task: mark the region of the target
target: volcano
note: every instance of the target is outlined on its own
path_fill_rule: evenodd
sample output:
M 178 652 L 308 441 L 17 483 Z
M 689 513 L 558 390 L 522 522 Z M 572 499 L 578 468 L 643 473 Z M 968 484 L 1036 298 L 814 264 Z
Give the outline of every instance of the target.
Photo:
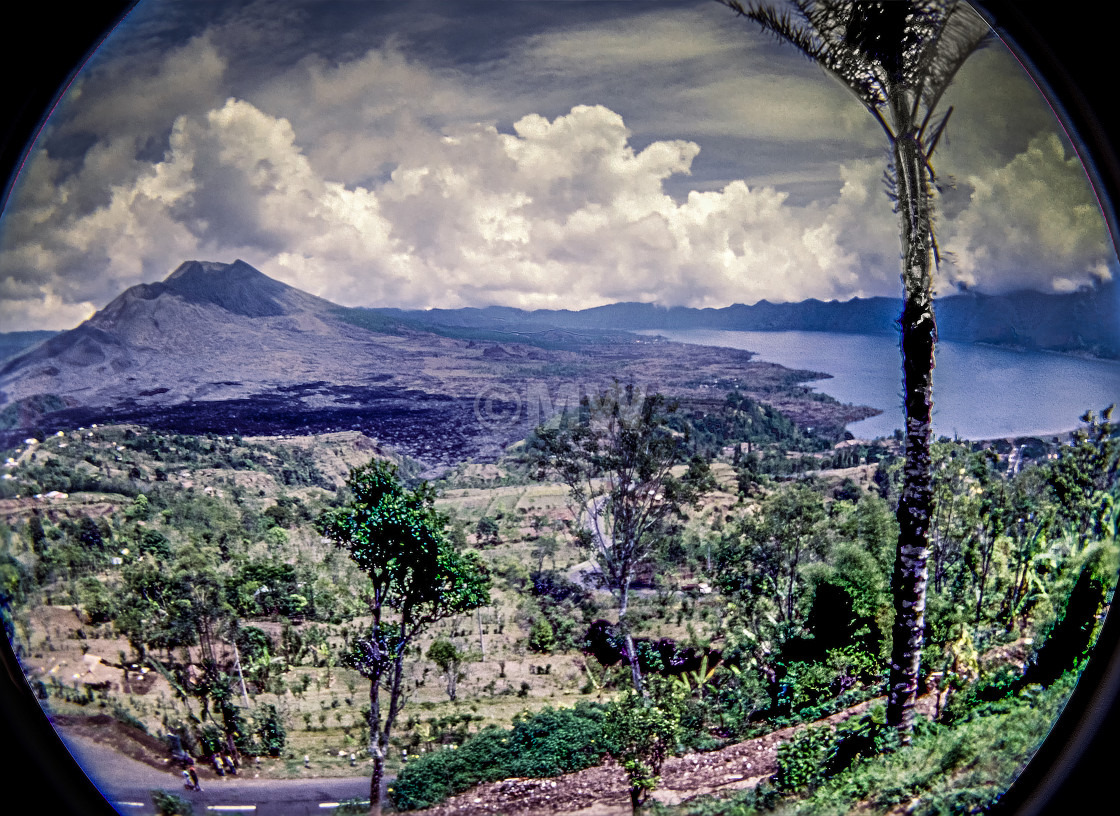
M 186 433 L 304 434 L 356 429 L 437 469 L 466 459 L 491 460 L 554 412 L 578 403 L 578 395 L 618 380 L 651 384 L 670 397 L 705 401 L 734 388 L 765 400 L 807 426 L 837 428 L 876 411 L 803 398 L 800 383 L 824 376 L 751 360 L 751 352 L 652 341 L 625 332 L 582 329 L 577 333 L 534 325 L 532 332 L 448 326 L 414 313 L 395 315 L 378 310 L 345 308 L 273 279 L 239 259 L 231 263 L 188 260 L 161 282 L 132 286 L 78 327 L 51 337 L 6 360 L 0 372 L 0 434 L 17 440 L 30 431 L 52 432 L 95 422 L 127 422 Z
M 377 335 L 347 323 L 341 316 L 346 313 L 334 304 L 270 278 L 240 259 L 230 264 L 194 261 L 184 262 L 162 282 L 132 286 L 77 328 L 61 333 L 9 360 L 0 370 L 0 389 L 7 404 L 42 394 L 54 394 L 70 406 L 106 408 L 127 404 L 167 405 L 186 401 L 242 398 L 262 391 L 314 381 L 360 383 L 373 376 L 385 383 L 385 372 L 410 354 L 402 336 Z

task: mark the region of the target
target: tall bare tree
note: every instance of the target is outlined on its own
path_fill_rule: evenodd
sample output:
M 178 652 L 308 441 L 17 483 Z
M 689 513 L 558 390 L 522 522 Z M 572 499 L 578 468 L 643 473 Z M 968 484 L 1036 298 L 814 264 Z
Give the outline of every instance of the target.
M 947 0 L 796 0 L 783 10 L 731 0 L 717 0 L 796 48 L 842 82 L 854 94 L 881 127 L 889 144 L 888 178 L 900 228 L 904 301 L 899 323 L 905 411 L 905 466 L 902 493 L 897 511 L 900 528 L 893 582 L 895 612 L 887 717 L 908 743 L 912 726 L 922 644 L 933 489 L 930 449 L 934 355 L 937 336 L 931 275 L 938 258 L 933 219 L 936 179 L 931 160 L 953 110 L 938 111 L 944 94 L 962 64 L 991 36 L 988 24 L 966 3 Z
M 704 462 L 690 459 L 686 436 L 671 429 L 670 416 L 677 409 L 660 394 L 646 395 L 632 385 L 615 384 L 613 388 L 582 399 L 578 418 L 564 418 L 558 427 L 537 427 L 526 453 L 528 461 L 534 466 L 538 479 L 558 477 L 569 490 L 569 506 L 577 529 L 577 539 L 601 570 L 602 578 L 617 600 L 618 621 L 623 637 L 635 692 L 646 694 L 628 613 L 630 589 L 640 569 L 648 565 L 658 542 L 670 532 L 685 508 L 695 505 L 710 486 L 711 477 Z

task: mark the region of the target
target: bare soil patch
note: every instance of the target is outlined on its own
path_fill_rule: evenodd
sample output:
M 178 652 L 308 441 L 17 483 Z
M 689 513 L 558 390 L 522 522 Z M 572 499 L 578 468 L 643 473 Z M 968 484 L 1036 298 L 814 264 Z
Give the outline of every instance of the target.
M 625 772 L 614 761 L 552 779 L 509 779 L 478 786 L 421 813 L 425 816 L 489 816 L 493 814 L 508 816 L 528 816 L 532 814 L 572 814 L 576 816 L 627 816 L 631 811 Z M 677 804 L 703 795 L 718 795 L 752 787 L 777 772 L 777 747 L 807 726 L 803 724 L 783 729 L 714 751 L 671 758 L 663 765 L 661 783 L 653 797 L 666 804 Z M 860 715 L 885 698 L 879 698 L 852 707 L 811 725 L 834 725 Z M 916 712 L 930 716 L 934 709 L 934 695 L 927 694 L 916 702 Z
M 87 717 L 70 715 L 54 714 L 50 718 L 55 728 L 65 735 L 83 737 L 120 754 L 160 770 L 167 770 L 173 766 L 168 748 L 161 740 L 135 727 L 124 723 L 109 714 L 100 714 Z

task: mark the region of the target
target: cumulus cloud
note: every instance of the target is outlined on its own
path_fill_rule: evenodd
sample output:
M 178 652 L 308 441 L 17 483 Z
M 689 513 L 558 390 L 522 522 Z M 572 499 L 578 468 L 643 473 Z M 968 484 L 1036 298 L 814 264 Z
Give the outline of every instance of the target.
M 453 72 L 439 72 L 405 56 L 392 41 L 385 46 L 369 50 L 355 59 L 338 63 L 313 54 L 267 82 L 252 97 L 257 106 L 292 123 L 299 143 L 318 172 L 336 181 L 362 183 L 388 173 L 395 165 L 413 163 L 433 150 L 440 140 L 442 127 L 459 121 L 487 121 L 496 117 L 501 104 L 482 86 L 472 85 Z
M 788 207 L 785 194 L 736 182 L 717 192 L 694 193 L 679 206 L 662 189 L 667 177 L 687 172 L 700 147 L 689 141 L 661 141 L 635 151 L 621 116 L 601 106 L 579 106 L 552 120 L 532 113 L 516 122 L 509 134 L 484 126 L 448 135 L 424 163 L 396 168 L 390 180 L 373 191 L 362 191 L 367 209 L 376 205 L 389 227 L 378 257 L 355 255 L 347 263 L 360 290 L 326 292 L 335 299 L 378 303 L 390 298 L 406 306 L 456 306 L 498 303 L 526 308 L 557 306 L 580 308 L 626 299 L 690 305 L 719 305 L 762 297 L 833 296 L 848 290 L 856 278 L 856 257 L 840 248 L 838 230 L 820 209 Z M 295 251 L 304 269 L 315 260 L 308 251 Z M 363 278 L 357 266 L 374 270 Z
M 1110 277 L 1109 260 L 1114 260 L 1101 212 L 1076 156 L 1069 155 L 1057 135 L 1052 133 L 1036 136 L 1024 151 L 1006 164 L 967 178 L 973 191 L 968 206 L 951 222 L 946 246 L 953 260 L 945 267 L 944 287 L 982 287 L 991 292 L 1030 287 L 1045 291 L 1065 291 Z
M 176 120 L 165 157 L 131 183 L 113 186 L 107 204 L 50 230 L 49 251 L 37 243 L 38 258 L 8 252 L 5 263 L 98 268 L 121 286 L 149 278 L 152 268 L 171 269 L 186 257 L 245 257 L 285 281 L 342 303 L 417 306 L 505 305 L 586 307 L 628 298 L 691 305 L 717 305 L 766 297 L 838 296 L 856 283 L 857 257 L 840 246 L 840 228 L 823 209 L 789 207 L 785 194 L 735 181 L 720 191 L 695 193 L 679 205 L 662 189 L 669 176 L 687 174 L 700 146 L 692 142 L 666 139 L 635 150 L 622 117 L 603 106 L 579 106 L 553 120 L 533 113 L 515 122 L 510 133 L 482 125 L 448 133 L 420 160 L 400 165 L 379 186 L 350 187 L 317 174 L 289 123 L 243 100 L 229 99 L 218 109 Z
M 517 39 L 487 63 L 425 59 L 423 50 L 402 38 L 354 48 L 345 59 L 322 49 L 274 65 L 230 24 L 207 29 L 131 71 L 127 61 L 108 62 L 83 82 L 28 165 L 0 233 L 0 315 L 4 330 L 69 326 L 131 284 L 162 279 L 184 259 L 244 260 L 293 285 L 343 304 L 412 307 L 482 305 L 581 308 L 623 300 L 717 307 L 734 303 L 899 294 L 898 223 L 882 191 L 883 137 L 861 106 L 817 69 L 793 57 L 778 69 L 776 45 L 699 13 L 669 15 L 654 11 L 607 24 L 561 26 Z M 953 257 L 938 283 L 945 292 L 959 284 L 993 291 L 1024 286 L 1060 291 L 1109 276 L 1112 265 L 1101 217 L 1076 160 L 1064 152 L 1028 83 L 1011 78 L 1005 54 L 984 53 L 961 79 L 949 140 L 939 147 L 938 170 L 956 175 L 961 189 L 943 202 L 938 237 Z M 291 36 L 291 20 L 268 29 L 270 45 Z M 704 160 L 714 143 L 721 154 L 716 173 Z

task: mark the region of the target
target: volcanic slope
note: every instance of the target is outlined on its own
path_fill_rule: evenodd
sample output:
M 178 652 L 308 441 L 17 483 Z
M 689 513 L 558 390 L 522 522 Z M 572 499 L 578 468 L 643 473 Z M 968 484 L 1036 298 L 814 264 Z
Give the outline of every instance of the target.
M 345 308 L 279 282 L 239 260 L 229 264 L 188 260 L 162 282 L 131 287 L 77 328 L 55 336 L 9 359 L 0 370 L 0 418 L 10 434 L 32 429 L 54 430 L 92 422 L 128 421 L 190 433 L 301 434 L 358 429 L 432 466 L 493 457 L 535 425 L 588 391 L 618 379 L 689 400 L 721 399 L 732 387 L 765 400 L 805 425 L 841 427 L 874 411 L 810 398 L 801 382 L 825 376 L 752 360 L 749 352 L 678 344 L 609 331 L 474 332 L 426 324 L 414 317 L 397 319 L 366 310 Z
M 385 361 L 411 357 L 407 337 L 376 335 L 338 320 L 336 305 L 274 280 L 240 260 L 230 264 L 190 261 L 182 264 L 162 283 L 134 285 L 78 327 L 54 337 L 7 362 L 0 372 L 0 384 L 6 403 L 37 394 L 56 394 L 70 405 L 109 407 L 126 403 L 168 405 L 189 400 L 216 400 L 246 397 L 268 389 L 312 381 L 352 382 L 367 378 L 372 370 L 387 368 Z

